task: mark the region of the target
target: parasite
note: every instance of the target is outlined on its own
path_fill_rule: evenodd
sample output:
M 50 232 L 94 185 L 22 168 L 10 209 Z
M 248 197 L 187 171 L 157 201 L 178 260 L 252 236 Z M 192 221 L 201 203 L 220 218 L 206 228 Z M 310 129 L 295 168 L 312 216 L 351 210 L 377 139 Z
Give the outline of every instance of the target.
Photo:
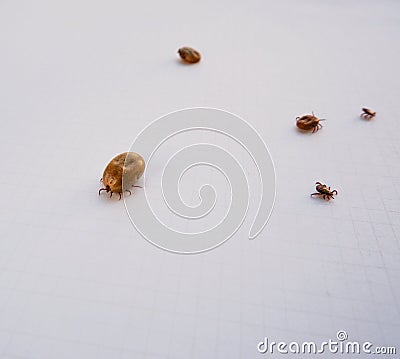
M 126 191 L 132 194 L 129 188 L 134 187 L 143 188 L 139 186 L 134 185 L 142 175 L 145 168 L 145 161 L 138 153 L 132 152 L 124 152 L 113 158 L 106 167 L 103 173 L 101 180 L 104 186 L 98 192 L 100 196 L 102 191 L 110 192 L 110 199 L 114 193 L 118 193 L 121 200 L 122 194 Z
M 366 108 L 362 108 L 362 112 L 363 111 L 360 115 L 360 117 L 364 118 L 365 119 L 369 120 L 375 117 L 376 113 L 377 112 L 375 112 L 370 109 Z
M 178 53 L 182 60 L 187 63 L 192 64 L 199 62 L 201 59 L 201 54 L 196 50 L 190 47 L 183 47 L 178 50 Z
M 300 117 L 296 117 L 296 123 L 297 127 L 303 130 L 307 131 L 312 130 L 313 133 L 319 130 L 322 126 L 319 121 L 323 121 L 327 119 L 320 119 L 314 115 L 313 111 L 311 115 L 304 115 Z
M 317 195 L 322 197 L 324 199 L 329 201 L 330 199 L 334 199 L 333 195 L 337 195 L 338 194 L 337 190 L 331 190 L 331 188 L 319 182 L 316 182 L 316 188 L 317 192 L 316 193 L 312 193 L 311 196 Z

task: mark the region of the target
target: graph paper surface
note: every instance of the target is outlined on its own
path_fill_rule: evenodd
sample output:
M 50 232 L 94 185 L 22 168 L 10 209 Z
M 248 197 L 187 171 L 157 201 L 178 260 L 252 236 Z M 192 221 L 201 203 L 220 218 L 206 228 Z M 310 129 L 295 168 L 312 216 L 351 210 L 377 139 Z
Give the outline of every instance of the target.
M 400 4 L 395 1 L 165 1 L 1 1 L 0 6 L 0 147 L 1 151 L 0 268 L 0 359 L 262 358 L 256 346 L 263 340 L 293 342 L 335 340 L 338 330 L 346 331 L 350 340 L 400 348 L 400 75 Z M 254 241 L 247 238 L 250 220 L 227 242 L 212 251 L 196 255 L 177 255 L 158 249 L 140 236 L 130 222 L 123 201 L 97 195 L 104 166 L 113 156 L 127 150 L 138 133 L 152 121 L 172 111 L 198 106 L 218 108 L 234 113 L 249 122 L 266 142 L 275 164 L 277 183 L 276 204 L 267 226 Z M 295 117 L 312 112 L 326 120 L 318 133 L 307 134 L 296 131 Z M 201 63 L 186 67 L 177 60 L 176 49 L 185 45 L 196 47 L 203 55 Z M 335 200 L 329 202 L 310 197 L 318 180 L 339 190 Z M 196 203 L 198 179 L 222 181 L 217 175 L 200 174 L 182 190 L 188 202 Z M 221 144 L 224 138 L 203 136 L 177 139 L 176 148 L 193 141 L 209 139 Z M 358 117 L 363 106 L 378 112 L 370 122 Z M 251 166 L 248 171 L 251 182 L 257 173 Z M 143 194 L 137 189 L 127 202 Z M 315 356 L 334 357 L 329 352 Z M 275 352 L 274 357 L 291 357 Z M 237 160 L 247 162 L 245 154 Z

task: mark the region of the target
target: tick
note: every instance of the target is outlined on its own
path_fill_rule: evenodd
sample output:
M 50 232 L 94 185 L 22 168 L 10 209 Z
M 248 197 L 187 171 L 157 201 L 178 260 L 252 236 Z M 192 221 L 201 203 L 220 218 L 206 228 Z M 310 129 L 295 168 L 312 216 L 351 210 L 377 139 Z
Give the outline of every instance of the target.
M 362 108 L 362 112 L 363 111 L 360 115 L 360 117 L 365 118 L 363 119 L 367 119 L 369 120 L 375 117 L 376 113 L 377 112 L 375 112 L 370 109 L 366 108 Z
M 313 111 L 311 115 L 305 115 L 300 117 L 296 117 L 297 122 L 296 123 L 297 127 L 303 130 L 307 131 L 312 130 L 313 133 L 319 130 L 323 126 L 318 122 L 326 120 L 324 119 L 320 119 L 314 115 Z
M 102 181 L 105 187 L 100 189 L 98 193 L 100 195 L 102 191 L 110 192 L 110 199 L 113 193 L 119 193 L 119 199 L 121 199 L 123 192 L 128 191 L 131 195 L 130 187 L 137 187 L 142 188 L 142 187 L 134 185 L 142 175 L 145 168 L 145 161 L 140 155 L 134 152 L 126 152 L 118 155 L 112 159 L 106 167 L 103 173 Z
M 201 54 L 196 50 L 190 47 L 183 47 L 178 50 L 178 53 L 182 60 L 187 63 L 193 64 L 199 62 L 201 59 Z
M 312 193 L 311 196 L 318 195 L 318 196 L 322 196 L 322 198 L 329 201 L 330 199 L 334 199 L 333 195 L 337 195 L 338 194 L 337 190 L 330 190 L 332 189 L 324 184 L 319 183 L 321 182 L 316 182 L 316 188 L 317 192 L 316 193 Z

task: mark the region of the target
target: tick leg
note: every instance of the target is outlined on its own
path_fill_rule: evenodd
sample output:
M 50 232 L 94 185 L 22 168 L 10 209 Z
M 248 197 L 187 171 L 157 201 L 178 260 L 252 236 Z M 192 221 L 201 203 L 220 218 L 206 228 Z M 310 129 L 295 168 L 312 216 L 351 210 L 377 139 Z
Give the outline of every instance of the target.
M 130 190 L 126 189 L 125 191 L 129 192 L 130 196 L 132 194 Z
M 119 200 L 121 200 L 122 196 L 121 192 L 120 194 L 119 192 Z
M 101 191 L 106 190 L 106 188 L 101 188 L 98 193 L 99 193 L 100 196 Z
M 113 192 L 110 193 L 110 199 L 112 196 Z
M 131 187 L 142 188 L 144 188 L 142 186 L 134 185 Z
M 332 193 L 333 195 L 335 192 L 336 196 L 338 194 L 337 190 L 333 190 Z
M 320 193 L 316 192 L 318 193 L 312 193 L 311 196 L 318 195 L 320 195 Z

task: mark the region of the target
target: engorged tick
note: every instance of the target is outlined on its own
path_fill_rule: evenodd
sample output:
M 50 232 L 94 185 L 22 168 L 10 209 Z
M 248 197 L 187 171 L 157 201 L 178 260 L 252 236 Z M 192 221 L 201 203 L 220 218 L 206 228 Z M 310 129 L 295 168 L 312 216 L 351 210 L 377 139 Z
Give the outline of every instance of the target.
M 100 189 L 98 193 L 100 195 L 102 191 L 110 192 L 110 199 L 113 193 L 118 193 L 121 200 L 122 193 L 126 191 L 131 194 L 130 187 L 141 187 L 134 185 L 143 174 L 145 167 L 145 161 L 140 155 L 134 152 L 125 152 L 114 157 L 106 167 L 101 180 L 105 187 Z
M 199 62 L 201 59 L 201 54 L 196 50 L 190 47 L 183 47 L 178 50 L 178 53 L 182 60 L 187 63 L 192 64 Z

